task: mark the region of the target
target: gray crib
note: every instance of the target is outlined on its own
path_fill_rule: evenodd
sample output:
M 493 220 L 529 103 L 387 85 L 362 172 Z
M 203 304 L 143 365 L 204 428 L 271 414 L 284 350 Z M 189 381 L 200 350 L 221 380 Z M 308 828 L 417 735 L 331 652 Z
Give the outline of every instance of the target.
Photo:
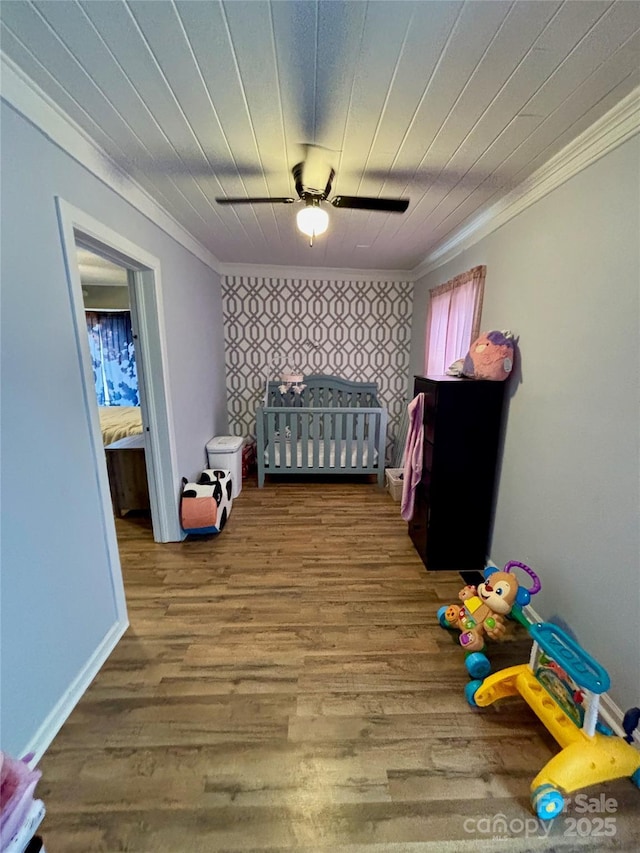
M 291 390 L 281 394 L 278 380 L 267 383 L 265 405 L 258 406 L 256 414 L 258 485 L 263 488 L 266 475 L 323 474 L 330 475 L 376 474 L 380 486 L 384 485 L 385 452 L 387 424 L 387 410 L 378 403 L 377 383 L 355 382 L 328 375 L 304 376 L 305 389 L 298 395 Z

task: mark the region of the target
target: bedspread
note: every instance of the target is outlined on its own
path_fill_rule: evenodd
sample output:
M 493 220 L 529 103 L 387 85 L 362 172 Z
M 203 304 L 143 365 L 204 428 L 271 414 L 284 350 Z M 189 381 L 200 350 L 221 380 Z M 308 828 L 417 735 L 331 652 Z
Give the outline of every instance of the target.
M 143 431 L 140 407 L 126 407 L 113 406 L 109 407 L 99 407 L 100 423 L 104 447 L 114 442 L 131 435 L 139 434 Z

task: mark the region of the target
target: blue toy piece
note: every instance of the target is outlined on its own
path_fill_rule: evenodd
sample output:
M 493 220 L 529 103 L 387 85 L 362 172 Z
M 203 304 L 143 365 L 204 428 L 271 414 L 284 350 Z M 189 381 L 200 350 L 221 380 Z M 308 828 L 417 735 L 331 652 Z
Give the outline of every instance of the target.
M 534 809 L 538 817 L 543 820 L 549 820 L 554 818 L 564 809 L 564 798 L 562 793 L 550 784 L 543 784 L 534 791 L 531 798 Z
M 635 707 L 628 710 L 625 714 L 623 720 L 623 728 L 625 732 L 625 740 L 629 743 L 633 743 L 633 733 L 640 725 L 640 708 Z
M 449 625 L 445 619 L 444 615 L 447 610 L 447 606 L 442 606 L 437 612 L 437 616 L 440 624 L 442 628 L 449 628 Z
M 476 679 L 471 681 L 466 684 L 464 689 L 466 701 L 473 707 L 479 707 L 475 701 L 475 694 L 480 687 L 482 686 L 483 682 L 481 679 Z
M 491 665 L 487 656 L 482 652 L 473 652 L 466 657 L 465 662 L 465 666 L 470 676 L 474 679 L 484 679 L 491 671 Z

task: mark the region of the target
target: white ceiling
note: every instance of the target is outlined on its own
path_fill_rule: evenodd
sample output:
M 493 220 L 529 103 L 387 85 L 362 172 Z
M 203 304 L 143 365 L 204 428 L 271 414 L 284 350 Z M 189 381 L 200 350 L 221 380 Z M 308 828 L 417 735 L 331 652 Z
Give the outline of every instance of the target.
M 104 258 L 84 249 L 76 249 L 76 256 L 82 285 L 128 286 L 127 269 L 119 266 Z
M 5 0 L 0 4 L 2 51 L 220 262 L 409 271 L 466 222 L 514 188 L 640 84 L 640 4 L 636 0 L 436 2 L 310 0 L 207 2 L 112 0 L 37 2 Z M 220 207 L 216 196 L 296 196 L 290 169 L 305 156 L 306 144 L 322 146 L 336 171 L 332 194 L 409 197 L 409 210 L 403 215 L 329 208 L 330 230 L 310 248 L 294 225 L 298 204 Z

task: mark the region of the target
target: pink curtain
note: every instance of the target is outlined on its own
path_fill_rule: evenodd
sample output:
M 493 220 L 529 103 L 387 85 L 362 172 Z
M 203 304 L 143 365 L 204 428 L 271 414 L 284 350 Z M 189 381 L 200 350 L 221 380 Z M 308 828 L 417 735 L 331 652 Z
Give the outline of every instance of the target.
M 425 358 L 425 375 L 443 375 L 453 362 L 465 356 L 473 340 L 478 337 L 486 268 L 480 265 L 430 291 L 430 298 L 427 323 Z

